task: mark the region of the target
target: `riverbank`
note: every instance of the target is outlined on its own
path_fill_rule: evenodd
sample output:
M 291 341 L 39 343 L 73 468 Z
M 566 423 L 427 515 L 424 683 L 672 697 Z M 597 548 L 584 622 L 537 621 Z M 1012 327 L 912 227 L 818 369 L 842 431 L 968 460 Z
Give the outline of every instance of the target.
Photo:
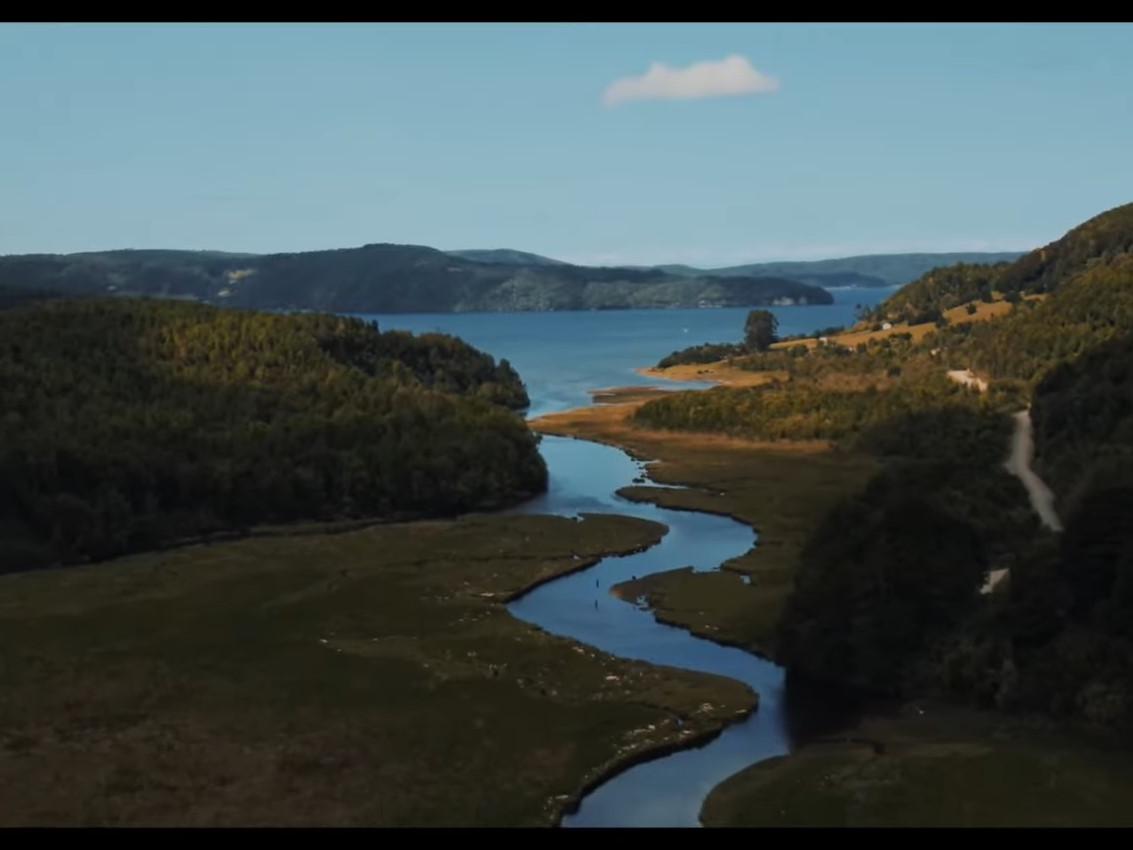
M 1133 826 L 1133 812 L 1128 805 L 1133 782 L 1133 765 L 1127 752 L 1062 735 L 1050 728 L 1030 727 L 1002 716 L 920 701 L 892 714 L 868 716 L 854 727 L 808 745 L 789 756 L 758 763 L 726 780 L 709 794 L 701 815 L 705 826 L 728 827 L 1022 827 Z
M 790 755 L 760 759 L 713 789 L 700 817 L 705 826 L 1050 826 L 1133 825 L 1125 802 L 1133 792 L 1133 771 L 1128 752 L 1043 720 L 1040 724 L 1018 717 L 942 704 L 914 703 L 899 713 L 873 713 L 824 739 L 808 741 Z M 762 443 L 730 437 L 636 427 L 630 417 L 646 399 L 634 399 L 627 389 L 621 403 L 594 406 L 532 421 L 535 430 L 606 442 L 653 461 L 648 470 L 657 483 L 689 485 L 689 491 L 626 487 L 619 495 L 672 507 L 728 514 L 751 524 L 760 534 L 759 546 L 712 574 L 679 568 L 618 584 L 613 592 L 625 601 L 645 601 L 659 622 L 680 626 L 715 642 L 764 653 L 791 584 L 795 561 L 815 522 L 840 495 L 859 488 L 877 467 L 871 460 L 815 443 Z M 1026 457 L 1015 438 L 1013 457 Z
M 706 434 L 639 428 L 631 422 L 632 413 L 644 400 L 596 405 L 530 420 L 531 428 L 542 433 L 586 439 L 615 446 L 648 463 L 649 476 L 659 484 L 682 485 L 689 489 L 623 488 L 618 495 L 667 507 L 728 515 L 756 529 L 759 544 L 743 555 L 727 562 L 721 571 L 696 573 L 679 569 L 654 574 L 617 589 L 628 598 L 644 597 L 660 621 L 687 629 L 701 637 L 768 655 L 771 638 L 791 584 L 795 562 L 812 528 L 834 503 L 862 486 L 878 465 L 867 456 L 836 451 L 826 442 L 760 442 L 718 434 Z
M 0 796 L 2 825 L 552 825 L 596 781 L 653 754 L 710 737 L 755 708 L 751 689 L 730 679 L 622 660 L 519 622 L 501 603 L 542 582 L 586 568 L 608 554 L 638 551 L 657 543 L 665 527 L 639 519 L 602 515 L 583 518 L 496 516 L 373 527 L 339 534 L 256 538 L 140 555 L 83 568 L 0 577 L 0 639 L 5 650 L 5 698 L 0 705 Z
M 788 378 L 785 372 L 772 371 L 760 372 L 742 369 L 731 365 L 728 361 L 700 364 L 681 364 L 663 368 L 658 367 L 640 368 L 634 370 L 644 377 L 680 382 L 694 382 L 701 381 L 731 387 L 751 387 L 763 385 Z

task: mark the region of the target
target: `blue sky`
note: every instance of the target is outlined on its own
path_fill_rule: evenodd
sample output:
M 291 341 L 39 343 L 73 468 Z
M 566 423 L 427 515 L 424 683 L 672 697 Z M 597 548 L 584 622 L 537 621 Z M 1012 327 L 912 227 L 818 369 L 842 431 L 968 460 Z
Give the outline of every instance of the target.
M 0 27 L 0 253 L 61 252 L 126 247 L 173 247 L 271 252 L 402 242 L 451 248 L 510 247 L 586 263 L 733 263 L 885 252 L 1023 249 L 1048 241 L 1098 212 L 1133 200 L 1133 25 L 405 25 L 7 25 Z M 692 80 L 682 69 L 729 58 L 749 93 L 712 96 L 718 83 Z M 621 83 L 613 106 L 602 99 L 616 81 L 644 75 L 654 62 L 667 66 L 650 81 Z M 679 78 L 686 83 L 682 98 L 651 97 Z

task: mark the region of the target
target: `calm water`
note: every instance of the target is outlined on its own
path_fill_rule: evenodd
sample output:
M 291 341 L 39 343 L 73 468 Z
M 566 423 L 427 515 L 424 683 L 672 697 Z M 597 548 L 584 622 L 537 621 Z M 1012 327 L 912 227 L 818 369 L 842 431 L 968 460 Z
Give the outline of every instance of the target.
M 564 818 L 563 826 L 698 826 L 701 803 L 712 787 L 753 762 L 788 752 L 789 736 L 783 709 L 784 671 L 780 667 L 741 650 L 724 647 L 656 622 L 651 612 L 608 595 L 611 587 L 628 579 L 687 565 L 699 571 L 718 569 L 720 563 L 748 551 L 756 541 L 751 528 L 729 518 L 630 502 L 612 494 L 642 473 L 642 466 L 619 450 L 586 441 L 546 437 L 541 448 L 553 475 L 550 492 L 519 509 L 523 512 L 574 515 L 587 512 L 610 512 L 641 517 L 669 525 L 669 530 L 660 543 L 646 551 L 623 557 L 607 557 L 590 569 L 541 586 L 508 606 L 513 615 L 555 634 L 570 637 L 622 657 L 727 676 L 747 683 L 760 695 L 759 711 L 702 748 L 683 751 L 636 766 L 610 780 L 585 797 L 577 814 Z
M 584 513 L 617 513 L 661 522 L 670 528 L 660 543 L 642 553 L 606 558 L 588 570 L 548 583 L 512 603 L 508 609 L 518 618 L 622 657 L 727 676 L 748 683 L 760 696 L 758 712 L 701 748 L 679 752 L 637 766 L 607 781 L 584 798 L 577 814 L 564 818 L 564 826 L 698 826 L 703 799 L 714 786 L 750 764 L 791 751 L 795 717 L 813 712 L 813 705 L 788 706 L 784 669 L 754 655 L 695 637 L 683 630 L 656 623 L 650 611 L 608 595 L 612 586 L 631 578 L 686 566 L 705 572 L 749 550 L 757 541 L 750 527 L 729 518 L 630 502 L 615 494 L 643 474 L 644 466 L 617 449 L 585 441 L 546 436 L 540 447 L 551 474 L 548 493 L 517 508 L 515 512 L 575 516 Z M 672 350 L 704 342 L 738 342 L 747 309 L 524 313 L 518 314 L 455 314 L 374 316 L 382 328 L 453 333 L 495 356 L 509 359 L 528 385 L 532 417 L 590 403 L 589 389 L 650 382 L 635 373 L 635 367 L 651 365 Z M 775 308 L 783 335 L 852 323 L 856 304 L 876 304 L 893 290 L 836 290 L 834 306 Z
M 738 342 L 742 337 L 747 308 L 692 310 L 647 310 L 523 313 L 426 314 L 364 315 L 368 319 L 376 319 L 382 329 L 402 329 L 418 333 L 438 331 L 453 334 L 499 358 L 508 358 L 526 383 L 532 402 L 531 417 L 590 403 L 589 390 L 623 385 L 653 383 L 674 389 L 672 381 L 653 382 L 634 373 L 637 367 L 650 366 L 674 350 L 707 342 Z M 819 328 L 853 323 L 855 304 L 874 306 L 895 290 L 888 288 L 831 290 L 836 304 L 822 306 L 771 308 L 779 319 L 781 335 L 809 332 Z

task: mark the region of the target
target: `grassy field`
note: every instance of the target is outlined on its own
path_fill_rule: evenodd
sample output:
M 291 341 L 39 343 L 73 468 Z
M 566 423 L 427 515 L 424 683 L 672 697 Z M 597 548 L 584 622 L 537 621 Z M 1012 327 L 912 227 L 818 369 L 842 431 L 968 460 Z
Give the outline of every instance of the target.
M 766 653 L 770 637 L 791 585 L 796 560 L 812 528 L 836 501 L 862 486 L 878 465 L 866 456 L 835 451 L 826 443 L 762 443 L 722 435 L 653 430 L 636 427 L 628 418 L 641 401 L 593 406 L 533 420 L 532 427 L 544 433 L 578 437 L 616 445 L 650 461 L 650 476 L 659 483 L 689 485 L 689 490 L 663 490 L 629 487 L 619 492 L 625 497 L 653 502 L 666 507 L 693 509 L 730 515 L 755 527 L 759 536 L 758 546 L 726 564 L 724 571 L 704 574 L 678 569 L 619 586 L 615 590 L 627 598 L 646 597 L 660 620 L 682 626 L 704 637 Z
M 656 541 L 663 527 L 631 518 L 603 516 L 577 521 L 551 517 L 472 517 L 457 521 L 377 526 L 344 534 L 251 539 L 136 556 L 89 567 L 0 577 L 0 825 L 536 825 L 553 823 L 586 784 L 649 751 L 710 733 L 754 706 L 754 694 L 735 681 L 617 660 L 512 619 L 501 602 L 536 582 L 590 564 L 603 553 L 629 551 Z
M 847 331 L 826 337 L 829 343 L 850 348 L 874 340 L 880 340 L 897 334 L 910 333 L 914 342 L 919 342 L 937 327 L 933 322 L 910 324 L 906 322 L 896 322 L 887 330 L 869 330 L 869 323 L 860 323 Z M 999 293 L 992 302 L 974 301 L 975 313 L 967 313 L 967 303 L 943 311 L 943 315 L 949 324 L 959 325 L 993 320 L 1010 314 L 1015 307 L 1004 299 Z M 811 349 L 819 344 L 819 338 L 814 337 L 773 343 L 771 349 L 787 349 L 801 344 Z M 1022 297 L 1026 301 L 1042 301 L 1046 294 L 1030 294 Z
M 897 716 L 867 718 L 861 726 L 840 736 L 843 740 L 811 744 L 790 757 L 772 759 L 742 771 L 715 788 L 705 802 L 701 817 L 706 826 L 820 826 L 843 827 L 900 826 L 1133 826 L 1133 762 L 1127 753 L 1014 725 L 1003 718 L 931 705 L 908 708 Z

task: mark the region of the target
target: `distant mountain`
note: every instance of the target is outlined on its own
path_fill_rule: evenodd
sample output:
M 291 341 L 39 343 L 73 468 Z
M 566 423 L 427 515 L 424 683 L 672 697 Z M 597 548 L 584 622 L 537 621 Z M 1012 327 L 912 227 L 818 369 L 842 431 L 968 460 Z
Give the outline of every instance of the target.
M 813 261 L 791 261 L 760 263 L 709 269 L 700 269 L 684 265 L 665 265 L 656 267 L 677 274 L 723 276 L 776 276 L 822 286 L 848 286 L 881 287 L 905 284 L 936 268 L 963 263 L 994 263 L 1014 260 L 1022 256 L 1024 252 L 962 252 L 958 253 L 936 253 L 869 255 Z
M 687 276 L 699 276 L 713 273 L 710 271 L 682 264 L 667 264 L 669 265 L 651 266 L 633 266 L 633 268 L 655 268 L 669 273 Z
M 191 251 L 112 251 L 65 255 L 24 255 L 0 257 L 0 286 L 75 294 L 124 294 L 186 299 L 238 307 L 367 313 L 580 310 L 638 308 L 721 307 L 832 303 L 832 296 L 820 287 L 771 276 L 681 276 L 654 269 L 595 268 L 561 264 L 475 261 L 422 246 L 375 244 L 357 248 L 284 254 L 257 255 Z
M 484 263 L 519 265 L 550 266 L 570 265 L 562 261 L 532 253 L 508 249 L 468 249 L 445 252 L 451 256 Z

